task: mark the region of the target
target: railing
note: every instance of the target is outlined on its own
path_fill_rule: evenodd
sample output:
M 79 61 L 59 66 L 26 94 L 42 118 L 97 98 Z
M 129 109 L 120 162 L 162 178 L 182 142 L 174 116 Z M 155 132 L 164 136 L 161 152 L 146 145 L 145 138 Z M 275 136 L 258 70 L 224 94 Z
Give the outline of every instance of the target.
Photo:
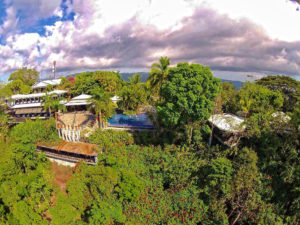
M 79 142 L 81 133 L 81 128 L 76 126 L 61 125 L 57 125 L 57 127 L 59 138 L 60 138 L 66 141 L 71 142 Z
M 148 130 L 152 130 L 156 129 L 152 126 L 138 126 L 122 125 L 115 125 L 109 124 L 108 123 L 107 128 L 111 128 L 111 129 L 115 128 L 128 129 L 135 129 Z
M 69 154 L 63 151 L 55 152 L 55 150 L 48 148 L 37 146 L 37 152 L 39 153 L 43 153 L 49 158 L 51 158 L 65 161 L 70 162 L 76 163 L 80 161 L 83 161 L 91 165 L 96 165 L 97 163 L 97 158 L 96 156 L 90 157 L 77 156 Z

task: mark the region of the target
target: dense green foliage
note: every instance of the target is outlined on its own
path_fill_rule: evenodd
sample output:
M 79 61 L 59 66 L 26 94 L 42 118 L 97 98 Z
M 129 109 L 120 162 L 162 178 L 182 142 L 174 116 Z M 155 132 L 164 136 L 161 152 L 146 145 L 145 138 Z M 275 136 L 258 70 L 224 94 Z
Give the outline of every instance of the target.
M 45 220 L 44 215 L 50 207 L 50 200 L 52 191 L 50 175 L 49 171 L 50 165 L 45 156 L 37 153 L 35 149 L 35 143 L 38 141 L 54 141 L 58 139 L 54 123 L 54 119 L 47 121 L 28 121 L 13 128 L 7 141 L 1 141 L 0 176 L 0 213 L 2 224 L 49 224 L 49 220 Z
M 255 113 L 265 112 L 269 112 L 271 113 L 280 110 L 281 107 L 283 103 L 283 99 L 281 94 L 278 92 L 269 90 L 269 89 L 259 85 L 247 82 L 244 86 L 244 87 L 239 90 L 237 97 L 237 101 L 241 110 L 244 112 L 246 118 L 247 117 Z
M 36 70 L 32 69 L 27 69 L 29 68 L 24 67 L 15 72 L 11 73 L 8 79 L 10 82 L 8 84 L 1 88 L 0 93 L 1 96 L 6 96 L 4 97 L 10 96 L 14 94 L 27 94 L 31 92 L 32 91 L 31 87 L 37 80 L 39 76 L 39 74 Z
M 300 81 L 296 81 L 296 80 L 288 76 L 276 76 L 272 75 L 274 76 L 268 76 L 256 81 L 257 84 L 264 86 L 268 88 L 273 91 L 280 91 L 284 99 L 283 106 L 282 108 L 284 112 L 289 111 L 293 111 L 296 107 L 300 107 L 299 103 L 300 99 Z
M 280 188 L 274 180 L 286 179 L 285 169 L 280 167 L 274 171 L 269 171 L 259 158 L 263 151 L 257 148 L 257 152 L 251 149 L 253 145 L 236 150 L 213 148 L 195 152 L 188 147 L 171 145 L 163 147 L 133 145 L 125 132 L 107 131 L 99 133 L 90 138 L 93 143 L 100 143 L 104 140 L 112 139 L 106 144 L 98 166 L 92 167 L 81 165 L 77 168 L 74 176 L 68 183 L 68 197 L 55 207 L 73 210 L 72 216 L 65 217 L 61 214 L 60 222 L 67 218 L 69 223 L 76 224 L 79 220 L 87 221 L 92 224 L 202 224 L 259 224 L 295 224 L 298 216 L 297 205 L 299 191 L 295 180 L 282 180 L 289 189 L 284 191 L 285 195 L 281 196 L 278 192 Z M 295 155 L 287 165 L 298 167 L 294 163 L 299 162 L 299 156 Z M 274 177 L 270 172 L 277 173 L 280 169 L 283 173 L 282 178 Z M 274 152 L 263 157 L 277 156 L 278 153 Z M 283 200 L 287 203 L 290 207 L 283 206 Z M 298 179 L 296 172 L 292 179 Z M 268 159 L 270 166 L 275 164 Z M 292 145 L 297 146 L 296 142 Z
M 140 82 L 141 78 L 141 75 L 137 74 L 136 74 L 129 78 L 130 81 L 126 84 L 124 86 L 119 94 L 120 96 L 120 100 L 118 104 L 119 108 L 125 112 L 123 113 L 130 114 L 136 114 L 139 108 L 140 107 L 147 102 L 147 94 L 148 96 L 147 88 L 144 84 Z
M 128 132 L 124 131 L 115 132 L 112 130 L 101 130 L 99 129 L 90 136 L 89 135 L 88 141 L 91 143 L 96 144 L 101 147 L 104 148 L 111 145 L 112 144 L 121 143 L 126 145 L 131 144 L 133 144 L 133 138 Z
M 154 63 L 152 64 L 148 79 L 147 81 L 149 82 L 151 90 L 153 95 L 159 95 L 160 98 L 161 96 L 162 86 L 165 82 L 167 78 L 170 62 L 170 58 L 166 57 L 160 57 L 159 62 L 160 63 Z
M 222 106 L 222 111 L 226 113 L 227 112 L 233 112 L 237 110 L 237 105 L 235 104 L 235 100 L 237 92 L 234 87 L 232 83 L 228 82 L 222 82 L 221 85 Z
M 4 113 L 0 113 L 0 144 L 1 148 L 0 169 L 0 224 L 55 224 L 59 225 L 86 224 L 111 224 L 122 225 L 145 224 L 205 224 L 212 225 L 263 224 L 288 225 L 299 224 L 300 212 L 300 165 L 299 144 L 300 115 L 298 89 L 299 83 L 290 78 L 269 76 L 253 83 L 246 83 L 237 91 L 228 83 L 222 83 L 214 77 L 209 68 L 198 64 L 179 63 L 176 67 L 168 68 L 168 58 L 164 58 L 164 76 L 153 75 L 158 65 L 152 68 L 152 78 L 158 85 L 150 86 L 150 92 L 146 83 L 140 83 L 140 77 L 135 75 L 127 82 L 121 80 L 118 73 L 105 71 L 83 73 L 76 76 L 74 80 L 64 79 L 60 87 L 67 90 L 71 96 L 86 93 L 92 95 L 92 111 L 99 115 L 99 119 L 107 120 L 114 112 L 114 106 L 110 98 L 117 93 L 120 97 L 119 107 L 127 113 L 137 112 L 144 104 L 150 104 L 155 97 L 157 114 L 152 115 L 157 127 L 156 131 L 131 132 L 98 129 L 84 140 L 99 146 L 98 164 L 93 167 L 82 162 L 76 165 L 64 189 L 57 189 L 53 183 L 51 164 L 43 154 L 38 154 L 35 146 L 37 142 L 57 142 L 58 138 L 54 119 L 33 121 L 29 120 L 10 129 L 9 118 Z M 211 114 L 223 113 L 243 113 L 246 128 L 238 145 L 232 149 L 220 144 L 215 140 L 209 145 L 209 136 L 212 132 L 207 121 Z M 55 109 L 50 104 L 53 99 L 49 99 L 49 103 L 45 100 L 45 108 Z M 156 101 L 161 88 L 160 100 Z
M 24 85 L 31 86 L 36 82 L 39 77 L 39 72 L 38 72 L 34 69 L 29 69 L 25 67 L 22 68 L 15 72 L 11 73 L 8 79 L 10 81 L 14 81 L 18 80 L 22 81 Z
M 175 67 L 170 69 L 168 75 L 166 83 L 162 86 L 162 97 L 166 100 L 157 106 L 158 119 L 162 122 L 163 126 L 169 129 L 182 128 L 186 130 L 188 141 L 191 141 L 194 128 L 200 123 L 209 118 L 214 106 L 214 100 L 220 89 L 220 81 L 214 77 L 210 69 L 199 64 L 180 63 Z
M 104 91 L 116 94 L 118 90 L 122 87 L 123 80 L 121 78 L 120 74 L 110 71 L 96 71 L 94 72 L 86 72 L 76 75 L 74 85 L 72 85 L 68 82 L 66 81 L 63 83 L 67 86 L 69 85 L 71 89 L 71 92 L 72 96 L 76 96 L 81 94 L 84 93 L 88 94 L 92 94 L 101 89 Z
M 43 105 L 44 111 L 46 111 L 50 113 L 51 114 L 52 112 L 56 112 L 60 110 L 61 111 L 66 111 L 66 107 L 63 105 L 59 103 L 64 100 L 63 98 L 59 98 L 53 94 L 52 95 L 48 95 L 48 94 L 43 97 Z
M 111 93 L 105 92 L 101 89 L 98 91 L 93 90 L 93 95 L 91 100 L 90 101 L 91 103 L 90 110 L 94 112 L 96 115 L 99 122 L 99 127 L 101 128 L 103 127 L 103 123 L 107 121 L 114 113 L 117 106 L 111 99 L 112 95 Z

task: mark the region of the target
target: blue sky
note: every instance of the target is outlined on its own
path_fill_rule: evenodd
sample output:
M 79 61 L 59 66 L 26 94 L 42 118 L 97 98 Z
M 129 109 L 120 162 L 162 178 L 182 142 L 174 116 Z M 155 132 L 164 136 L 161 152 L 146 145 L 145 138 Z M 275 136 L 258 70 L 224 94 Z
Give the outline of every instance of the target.
M 254 0 L 250 1 L 230 0 L 223 1 L 217 0 L 109 0 L 0 0 L 0 79 L 5 80 L 10 73 L 23 66 L 36 68 L 44 78 L 51 73 L 51 65 L 53 61 L 57 61 L 57 72 L 61 75 L 91 70 L 118 70 L 122 72 L 141 71 L 147 72 L 153 62 L 157 61 L 160 56 L 170 56 L 172 65 L 181 62 L 199 63 L 210 66 L 215 75 L 227 79 L 243 80 L 248 79 L 247 75 L 252 74 L 257 78 L 270 74 L 286 74 L 299 79 L 300 69 L 300 29 L 299 31 L 300 12 L 296 10 L 298 6 L 287 0 Z

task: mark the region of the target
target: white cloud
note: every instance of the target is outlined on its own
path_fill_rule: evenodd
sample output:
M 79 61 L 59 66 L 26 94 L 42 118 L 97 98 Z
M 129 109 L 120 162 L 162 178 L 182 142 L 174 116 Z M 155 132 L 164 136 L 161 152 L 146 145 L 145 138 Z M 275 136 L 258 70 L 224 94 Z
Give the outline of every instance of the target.
M 63 17 L 63 10 L 59 7 L 57 7 L 53 13 L 53 17 L 54 16 L 61 18 Z
M 7 40 L 7 45 L 12 47 L 13 50 L 18 51 L 30 51 L 37 47 L 38 42 L 40 37 L 40 35 L 36 33 L 26 33 L 24 34 L 19 34 L 12 36 L 10 36 Z
M 287 41 L 295 41 L 300 40 L 300 31 L 299 26 L 300 16 L 300 12 L 296 10 L 295 4 L 287 0 L 242 0 L 199 0 L 199 1 L 223 14 L 224 13 L 228 14 L 232 19 L 246 18 L 257 24 L 262 26 L 266 31 L 268 35 L 272 38 Z
M 300 46 L 296 43 L 292 48 L 288 43 L 272 40 L 272 38 L 279 38 L 283 40 L 294 40 L 300 29 L 291 29 L 287 24 L 295 24 L 292 20 L 300 16 L 292 6 L 283 0 L 254 0 L 250 1 L 230 0 L 223 1 L 219 0 L 145 0 L 69 0 L 64 3 L 68 8 L 66 13 L 75 12 L 75 21 L 59 21 L 50 26 L 46 26 L 46 35 L 41 37 L 38 33 L 9 34 L 5 45 L 0 45 L 0 73 L 12 70 L 22 66 L 34 67 L 40 70 L 50 70 L 53 60 L 57 61 L 57 67 L 59 71 L 80 71 L 90 69 L 131 67 L 136 68 L 148 68 L 152 62 L 162 55 L 172 56 L 173 62 L 186 61 L 204 63 L 219 70 L 250 71 L 259 72 L 282 71 L 286 68 L 287 73 L 300 72 Z M 55 15 L 61 18 L 63 14 L 60 0 L 49 1 L 43 0 L 38 5 L 35 0 L 30 0 L 35 6 L 29 5 L 28 13 L 36 12 L 31 21 Z M 18 1 L 14 0 L 13 7 L 8 9 L 6 25 L 1 26 L 0 30 L 12 26 L 17 22 L 15 9 L 26 8 L 27 1 L 23 0 Z M 204 6 L 212 8 L 214 10 L 201 10 Z M 281 6 L 285 16 L 279 17 Z M 257 26 L 248 21 L 253 21 L 262 26 Z M 284 30 L 286 32 L 279 32 L 279 28 Z M 222 15 L 228 13 L 228 17 Z
M 18 21 L 17 17 L 16 16 L 16 10 L 12 7 L 8 7 L 6 10 L 6 18 L 4 22 L 0 27 L 0 37 L 9 34 L 14 33 L 14 29 L 16 28 Z

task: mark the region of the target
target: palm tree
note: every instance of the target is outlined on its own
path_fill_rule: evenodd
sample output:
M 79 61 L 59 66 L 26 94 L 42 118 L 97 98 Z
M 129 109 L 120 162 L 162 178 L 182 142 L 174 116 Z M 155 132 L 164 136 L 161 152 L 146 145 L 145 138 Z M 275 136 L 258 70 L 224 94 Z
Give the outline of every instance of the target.
M 111 93 L 102 92 L 98 92 L 96 93 L 95 93 L 90 101 L 91 101 L 91 111 L 94 111 L 98 120 L 98 124 L 99 128 L 103 128 L 103 122 L 106 122 L 114 113 L 117 106 L 111 99 Z
M 60 98 L 54 98 L 55 96 L 54 94 L 50 95 L 46 94 L 43 98 L 43 106 L 44 110 L 49 112 L 51 118 L 51 113 L 54 112 L 56 112 L 60 110 L 62 111 L 66 111 L 66 107 L 62 104 L 60 102 L 64 99 Z
M 160 57 L 159 62 L 160 63 L 154 63 L 152 64 L 148 79 L 149 84 L 150 82 L 150 87 L 153 91 L 161 96 L 161 91 L 163 83 L 166 81 L 170 63 L 170 58 L 166 57 Z

